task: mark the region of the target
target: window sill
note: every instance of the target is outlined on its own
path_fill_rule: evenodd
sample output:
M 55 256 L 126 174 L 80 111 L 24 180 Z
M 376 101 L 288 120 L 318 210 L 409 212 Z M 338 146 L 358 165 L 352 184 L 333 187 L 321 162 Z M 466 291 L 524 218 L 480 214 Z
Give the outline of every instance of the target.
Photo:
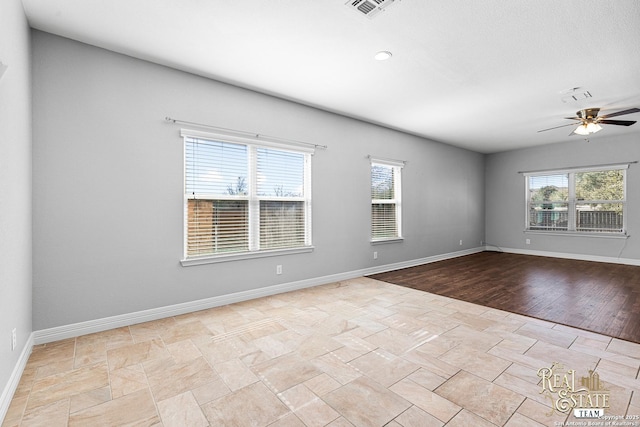
M 313 252 L 314 248 L 313 246 L 305 246 L 307 247 L 283 249 L 261 251 L 237 253 L 225 255 L 212 255 L 182 259 L 180 262 L 183 267 L 226 262 L 243 260 L 276 256 Z
M 404 241 L 404 238 L 400 237 L 395 237 L 393 238 L 370 240 L 370 244 L 372 245 L 376 245 L 394 243 L 400 243 Z
M 546 235 L 559 236 L 582 237 L 604 238 L 619 239 L 626 239 L 630 237 L 630 235 L 626 233 L 614 233 L 598 232 L 590 233 L 586 232 L 558 231 L 529 230 L 524 230 L 524 234 L 531 234 Z

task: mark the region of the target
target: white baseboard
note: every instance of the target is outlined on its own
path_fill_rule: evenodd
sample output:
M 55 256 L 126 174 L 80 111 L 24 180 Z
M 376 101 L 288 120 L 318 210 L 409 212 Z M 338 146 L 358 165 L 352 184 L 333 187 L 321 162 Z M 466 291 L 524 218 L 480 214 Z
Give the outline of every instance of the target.
M 529 255 L 559 258 L 579 260 L 600 262 L 638 266 L 640 266 L 640 260 L 636 259 L 609 257 L 593 255 L 589 255 L 570 253 L 552 252 L 521 249 L 509 248 L 500 248 L 501 252 Z M 496 246 L 493 246 L 484 248 L 487 250 L 495 250 Z
M 31 333 L 8 382 L 0 396 L 0 421 L 4 419 L 34 345 L 42 344 L 92 333 L 178 315 L 276 294 L 369 275 L 425 264 L 496 249 L 493 245 L 475 248 L 406 261 L 313 278 L 224 295 L 178 304 L 98 319 L 41 330 Z M 640 260 L 566 253 L 526 250 L 511 248 L 499 248 L 502 252 L 520 254 L 632 265 L 640 266 Z
M 481 247 L 477 248 L 379 266 L 281 284 L 178 304 L 103 318 L 35 331 L 33 340 L 34 344 L 42 344 L 88 334 L 183 314 L 262 297 L 359 277 L 433 262 L 481 252 L 485 249 Z
M 34 343 L 34 334 L 31 333 L 24 347 L 8 381 L 0 397 L 0 425 L 4 421 L 10 405 L 11 401 L 18 386 L 28 360 L 31 354 Z
M 234 303 L 339 281 L 420 265 L 496 249 L 495 245 L 475 248 L 406 261 L 313 278 L 224 295 L 178 304 L 98 319 L 67 325 L 36 331 L 31 334 L 14 369 L 13 373 L 0 398 L 0 421 L 6 414 L 12 397 L 19 383 L 20 378 L 25 367 L 33 346 L 111 329 L 183 314 Z M 640 266 L 640 260 L 542 251 L 526 250 L 511 248 L 499 248 L 502 252 L 530 255 L 632 265 Z
M 382 266 L 369 268 L 364 270 L 360 270 L 361 274 L 358 276 L 363 276 L 381 273 L 415 266 L 450 259 L 481 252 L 487 250 L 483 247 L 479 247 L 470 249 L 432 256 L 428 257 L 384 265 Z M 352 277 L 358 277 L 357 275 Z

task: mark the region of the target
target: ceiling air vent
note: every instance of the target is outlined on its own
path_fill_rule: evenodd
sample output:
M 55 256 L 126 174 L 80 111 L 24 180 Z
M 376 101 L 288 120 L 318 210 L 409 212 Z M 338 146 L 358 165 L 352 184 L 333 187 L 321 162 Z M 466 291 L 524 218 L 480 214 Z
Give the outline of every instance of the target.
M 561 101 L 564 103 L 576 102 L 591 98 L 592 94 L 584 88 L 580 87 L 573 87 L 575 88 L 568 89 L 560 92 Z
M 363 15 L 371 19 L 392 4 L 399 0 L 349 0 L 346 4 L 348 7 L 357 12 L 361 15 Z

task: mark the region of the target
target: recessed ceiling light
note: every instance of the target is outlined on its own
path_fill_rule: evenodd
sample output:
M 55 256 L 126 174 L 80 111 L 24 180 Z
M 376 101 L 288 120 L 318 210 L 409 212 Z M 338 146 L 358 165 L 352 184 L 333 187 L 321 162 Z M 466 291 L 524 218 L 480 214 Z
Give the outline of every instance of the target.
M 374 57 L 376 60 L 383 61 L 388 59 L 392 57 L 392 53 L 388 51 L 380 51 L 379 53 L 378 51 Z

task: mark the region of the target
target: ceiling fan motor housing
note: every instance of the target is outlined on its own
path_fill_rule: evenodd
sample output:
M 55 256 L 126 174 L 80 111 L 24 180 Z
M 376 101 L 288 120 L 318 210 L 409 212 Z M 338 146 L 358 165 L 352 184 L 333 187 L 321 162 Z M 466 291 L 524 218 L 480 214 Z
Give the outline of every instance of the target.
M 581 110 L 576 113 L 579 118 L 587 120 L 592 120 L 596 118 L 600 110 L 600 108 L 588 108 L 590 109 L 585 109 Z

